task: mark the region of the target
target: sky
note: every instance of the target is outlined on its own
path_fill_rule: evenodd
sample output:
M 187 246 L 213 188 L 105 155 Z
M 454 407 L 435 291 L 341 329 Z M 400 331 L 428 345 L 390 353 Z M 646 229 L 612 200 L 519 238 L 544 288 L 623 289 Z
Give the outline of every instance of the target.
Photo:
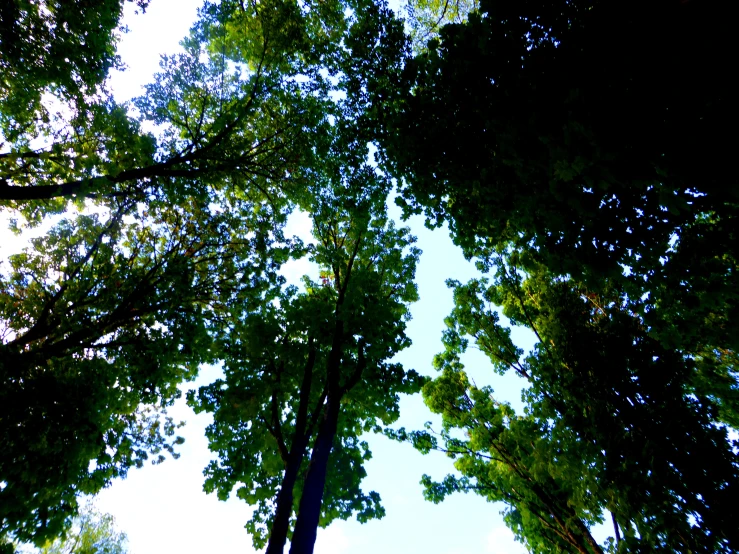
M 424 501 L 419 481 L 425 472 L 438 479 L 453 471 L 451 460 L 438 453 L 423 456 L 408 445 L 395 443 L 379 436 L 367 436 L 374 457 L 366 465 L 367 475 L 362 488 L 380 492 L 387 514 L 383 519 L 361 524 L 353 520 L 336 522 L 318 534 L 316 554 L 412 553 L 441 554 L 518 554 L 526 552 L 505 526 L 499 513 L 504 507 L 471 495 L 455 495 L 438 505 Z M 185 439 L 179 460 L 168 460 L 160 465 L 131 470 L 125 479 L 118 479 L 96 497 L 96 506 L 115 517 L 119 528 L 128 535 L 131 554 L 142 554 L 219 552 L 223 554 L 255 552 L 244 527 L 252 509 L 244 502 L 235 498 L 225 502 L 203 492 L 203 469 L 212 458 L 203 433 L 211 418 L 206 414 L 196 415 L 184 404 L 184 398 L 170 410 L 170 415 L 187 423 L 180 433 Z M 423 252 L 417 273 L 420 301 L 411 307 L 412 318 L 407 331 L 414 345 L 399 355 L 397 361 L 424 374 L 433 375 L 432 357 L 441 350 L 442 322 L 452 309 L 452 295 L 444 281 L 449 278 L 465 281 L 479 274 L 453 245 L 446 230 L 426 230 L 420 217 L 407 221 Z M 110 87 L 120 102 L 137 96 L 158 69 L 159 54 L 174 53 L 194 20 L 200 0 L 152 0 L 145 14 L 135 14 L 133 4 L 128 2 L 123 22 L 131 30 L 120 39 L 119 53 L 129 69 L 111 76 Z M 492 384 L 499 400 L 507 400 L 520 409 L 521 380 L 512 374 L 503 378 L 493 373 L 490 363 L 481 353 L 472 351 L 463 360 L 478 386 Z M 396 425 L 419 430 L 426 421 L 439 422 L 425 407 L 419 395 L 401 400 L 401 419 Z M 289 232 L 306 238 L 310 225 L 307 215 L 298 213 L 290 219 Z M 207 384 L 220 376 L 218 368 L 204 367 L 196 381 L 182 386 L 183 391 Z M 310 268 L 306 263 L 295 263 L 284 270 L 293 283 Z M 514 330 L 513 338 L 527 351 L 534 338 L 523 330 Z M 390 212 L 397 218 L 398 210 L 393 207 Z M 0 255 L 7 256 L 7 247 Z

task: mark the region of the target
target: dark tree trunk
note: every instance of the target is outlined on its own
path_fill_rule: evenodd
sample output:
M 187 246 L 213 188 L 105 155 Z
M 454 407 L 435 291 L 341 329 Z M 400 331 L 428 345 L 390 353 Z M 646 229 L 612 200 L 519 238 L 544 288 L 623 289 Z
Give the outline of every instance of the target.
M 93 198 L 99 195 L 116 195 L 122 193 L 111 191 L 102 191 L 102 187 L 118 184 L 143 180 L 148 180 L 158 177 L 177 177 L 192 178 L 204 174 L 205 170 L 174 167 L 176 163 L 181 163 L 181 159 L 174 160 L 140 168 L 125 170 L 113 176 L 105 176 L 92 179 L 84 179 L 51 185 L 25 185 L 21 186 L 11 185 L 4 179 L 0 179 L 0 200 L 11 200 L 20 201 L 43 200 L 81 195 Z
M 326 413 L 315 442 L 301 499 L 295 529 L 291 543 L 290 554 L 312 554 L 314 549 L 328 467 L 328 462 L 337 430 L 338 419 L 340 406 L 340 398 L 329 398 L 326 408 Z
M 277 503 L 275 515 L 270 533 L 268 545 L 265 554 L 282 554 L 286 543 L 293 503 L 295 485 L 304 453 L 305 448 L 302 448 L 299 456 L 292 456 L 290 462 L 286 468 L 281 487 L 277 497 Z
M 277 499 L 275 515 L 271 529 L 266 554 L 282 554 L 287 537 L 294 498 L 294 488 L 305 453 L 311 431 L 309 427 L 308 408 L 312 383 L 313 371 L 316 357 L 316 353 L 311 337 L 308 359 L 304 370 L 300 393 L 300 401 L 296 421 L 296 428 L 295 437 L 290 449 L 285 472 Z M 322 402 L 320 399 L 316 410 L 320 410 Z M 279 422 L 275 422 L 276 427 Z

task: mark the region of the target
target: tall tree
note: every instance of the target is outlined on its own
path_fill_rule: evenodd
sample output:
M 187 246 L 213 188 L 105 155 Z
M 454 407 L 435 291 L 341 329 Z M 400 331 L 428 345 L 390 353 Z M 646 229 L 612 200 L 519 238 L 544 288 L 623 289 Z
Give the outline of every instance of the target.
M 590 461 L 603 508 L 613 512 L 623 538 L 621 549 L 736 551 L 736 537 L 729 520 L 736 515 L 726 501 L 737 485 L 737 456 L 726 426 L 736 424 L 737 376 L 733 364 L 736 354 L 736 241 L 732 223 L 736 218 L 736 189 L 725 138 L 737 121 L 733 84 L 724 70 L 737 48 L 730 40 L 730 18 L 717 3 L 672 2 L 617 6 L 604 2 L 523 2 L 485 1 L 466 23 L 443 27 L 438 40 L 407 64 L 405 94 L 381 136 L 389 165 L 405 177 L 404 195 L 407 211 L 425 212 L 432 225 L 448 221 L 454 238 L 468 256 L 477 256 L 481 269 L 497 272 L 495 287 L 472 285 L 460 288 L 453 323 L 476 338 L 479 347 L 527 377 L 530 383 L 529 407 L 545 430 Z M 501 305 L 513 321 L 539 334 L 538 350 L 522 363 L 485 302 Z
M 243 305 L 235 305 L 235 322 L 225 342 L 226 379 L 203 390 L 193 401 L 198 408 L 214 411 L 216 421 L 209 432 L 212 447 L 220 454 L 220 460 L 208 466 L 206 488 L 226 497 L 239 482 L 238 495 L 259 507 L 248 526 L 258 547 L 268 542 L 268 552 L 282 552 L 287 538 L 292 533 L 292 552 L 312 552 L 318 526 L 357 511 L 360 521 L 383 513 L 376 494 L 361 493 L 362 462 L 369 454 L 358 436 L 381 421 L 387 423 L 397 417 L 397 393 L 419 390 L 418 376 L 386 361 L 407 343 L 403 333 L 407 302 L 416 298 L 412 280 L 416 256 L 404 231 L 395 230 L 384 215 L 388 181 L 368 165 L 373 131 L 382 121 L 382 112 L 368 100 L 378 90 L 390 87 L 405 40 L 400 23 L 384 5 L 371 2 L 302 4 L 279 1 L 248 5 L 225 2 L 210 7 L 200 28 L 215 50 L 219 49 L 236 63 L 254 64 L 253 41 L 270 42 L 272 49 L 282 49 L 281 70 L 285 79 L 299 79 L 314 97 L 322 98 L 327 125 L 313 140 L 313 150 L 321 155 L 307 170 L 314 183 L 298 202 L 312 214 L 317 243 L 313 259 L 324 268 L 323 283 L 306 282 L 306 292 L 282 291 L 251 316 Z
M 308 151 L 300 144 L 305 128 L 323 119 L 313 99 L 293 83 L 285 82 L 260 60 L 250 69 L 228 68 L 222 56 L 208 56 L 196 37 L 189 39 L 184 55 L 164 60 L 163 71 L 138 103 L 141 117 L 160 126 L 158 140 L 144 133 L 123 107 L 99 97 L 12 137 L 11 151 L 0 154 L 0 194 L 9 206 L 34 223 L 50 212 L 64 212 L 71 194 L 82 208 L 94 206 L 96 215 L 68 216 L 27 251 L 11 258 L 0 291 L 3 337 L 0 377 L 3 382 L 0 432 L 6 445 L 0 457 L 0 534 L 39 544 L 62 533 L 76 511 L 78 493 L 93 493 L 149 456 L 171 448 L 175 426 L 167 419 L 162 428 L 159 413 L 179 395 L 177 384 L 194 376 L 200 362 L 214 360 L 210 339 L 234 290 L 257 294 L 283 256 L 279 236 L 290 194 L 296 195 Z M 40 138 L 48 145 L 31 149 L 31 141 Z
M 418 392 L 422 379 L 388 359 L 410 343 L 404 333 L 409 302 L 417 299 L 413 276 L 418 253 L 405 229 L 396 229 L 384 216 L 384 194 L 364 198 L 323 189 L 318 191 L 313 214 L 315 242 L 311 258 L 323 269 L 319 283 L 306 279 L 303 293 L 292 287 L 273 293 L 258 310 L 251 313 L 236 305 L 232 323 L 223 339 L 226 378 L 204 388 L 190 400 L 199 408 L 214 412 L 215 421 L 208 431 L 211 448 L 219 454 L 219 460 L 208 466 L 206 488 L 225 499 L 238 484 L 237 495 L 258 507 L 248 527 L 258 548 L 268 543 L 267 552 L 282 552 L 287 538 L 292 535 L 291 552 L 312 552 L 318 525 L 324 526 L 337 518 L 346 519 L 356 511 L 360 521 L 384 515 L 377 493 L 364 494 L 359 487 L 365 472 L 361 464 L 371 456 L 359 434 L 396 420 L 398 393 Z M 367 167 L 353 173 L 352 190 L 376 190 L 374 170 Z
M 349 222 L 341 220 L 331 203 L 315 214 L 315 232 L 319 243 L 314 260 L 331 271 L 327 277 L 333 281 L 334 301 L 332 306 L 333 316 L 329 321 L 330 343 L 325 369 L 325 400 L 302 491 L 290 553 L 312 553 L 320 517 L 328 512 L 322 503 L 327 484 L 336 477 L 336 472 L 327 473 L 334 443 L 339 436 L 339 421 L 348 416 L 360 420 L 352 426 L 355 432 L 366 431 L 380 423 L 387 424 L 398 418 L 398 393 L 412 393 L 418 391 L 422 380 L 414 371 L 405 372 L 401 365 L 388 362 L 400 350 L 411 343 L 404 334 L 405 322 L 409 318 L 408 303 L 417 300 L 417 291 L 413 279 L 419 251 L 411 246 L 412 242 L 407 229 L 396 230 L 383 216 L 385 199 L 381 196 L 382 210 L 374 222 L 352 204 L 361 202 L 350 197 Z M 346 403 L 355 405 L 342 409 Z

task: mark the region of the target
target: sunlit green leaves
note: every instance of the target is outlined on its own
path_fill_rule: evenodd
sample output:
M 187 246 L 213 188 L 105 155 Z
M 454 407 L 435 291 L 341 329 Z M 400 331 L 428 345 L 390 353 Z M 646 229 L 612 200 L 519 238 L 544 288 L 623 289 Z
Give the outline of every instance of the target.
M 320 526 L 338 518 L 345 519 L 355 512 L 361 521 L 384 514 L 376 493 L 363 493 L 359 485 L 364 474 L 362 463 L 370 457 L 366 444 L 358 440 L 360 433 L 379 424 L 388 424 L 397 419 L 398 393 L 415 393 L 423 382 L 418 375 L 386 361 L 409 343 L 403 332 L 408 315 L 407 304 L 418 296 L 412 281 L 417 255 L 406 229 L 399 228 L 358 208 L 333 211 L 333 217 L 316 212 L 314 260 L 327 268 L 322 282 L 306 282 L 305 292 L 289 287 L 249 314 L 235 307 L 228 330 L 222 339 L 225 377 L 189 397 L 198 410 L 214 411 L 215 423 L 207 429 L 211 449 L 220 457 L 207 468 L 206 490 L 215 491 L 224 499 L 236 486 L 237 496 L 258 507 L 249 526 L 256 547 L 266 544 L 280 487 L 295 487 L 294 504 L 297 509 L 311 445 L 325 416 L 326 398 L 336 390 L 342 404 L 328 469 Z M 283 474 L 297 451 L 300 468 L 296 483 L 284 483 Z M 331 373 L 332 356 L 340 356 L 339 374 Z M 328 201 L 319 197 L 315 203 Z
M 455 480 L 439 484 L 428 482 L 430 498 L 437 500 L 450 491 L 473 490 L 510 505 L 507 521 L 533 551 L 547 552 L 561 540 L 554 535 L 564 532 L 588 539 L 583 529 L 597 521 L 605 510 L 613 514 L 623 541 L 612 548 L 662 548 L 679 553 L 688 547 L 697 551 L 730 551 L 730 523 L 712 508 L 725 502 L 739 471 L 737 458 L 725 429 L 716 425 L 719 413 L 731 418 L 734 399 L 730 376 L 721 377 L 729 360 L 695 358 L 667 348 L 647 333 L 637 316 L 626 311 L 614 291 L 595 293 L 575 281 L 556 278 L 542 269 L 528 276 L 499 259 L 496 279 L 455 285 L 455 307 L 447 322 L 444 352 L 435 358 L 442 375 L 424 387 L 426 402 L 433 411 L 443 414 L 444 449 L 456 460 L 455 467 L 475 485 L 460 489 Z M 512 369 L 527 381 L 525 415 L 518 415 L 494 398 L 492 390 L 469 384 L 460 361 L 470 340 L 502 371 Z M 497 309 L 534 332 L 539 342 L 526 357 L 512 344 L 509 333 L 500 324 Z M 583 523 L 570 528 L 568 510 L 574 507 Z M 548 513 L 559 532 L 543 525 L 541 513 Z M 689 514 L 699 514 L 706 527 L 692 524 Z M 515 478 L 526 473 L 528 492 Z M 705 375 L 716 367 L 708 390 Z M 456 428 L 465 431 L 464 439 L 453 433 Z M 582 548 L 598 552 L 587 540 Z M 551 495 L 555 490 L 565 504 Z
M 216 359 L 211 336 L 232 296 L 264 293 L 259 280 L 273 278 L 275 269 L 271 264 L 282 259 L 279 242 L 272 257 L 258 258 L 264 233 L 274 232 L 274 218 L 249 210 L 227 212 L 211 211 L 192 204 L 177 208 L 151 204 L 147 209 L 125 202 L 116 211 L 65 218 L 24 252 L 10 258 L 1 282 L 0 305 L 3 337 L 2 392 L 2 435 L 5 446 L 0 466 L 2 531 L 10 530 L 19 539 L 39 542 L 60 533 L 75 510 L 78 492 L 94 493 L 132 466 L 139 466 L 153 453 L 156 461 L 177 442 L 174 424 L 161 412 L 179 396 L 178 383 L 194 376 L 200 363 Z
M 101 512 L 94 508 L 92 504 L 87 504 L 80 509 L 80 513 L 74 520 L 72 528 L 64 537 L 48 543 L 40 549 L 39 554 L 128 554 L 126 533 L 121 532 L 116 528 L 115 521 L 112 515 Z

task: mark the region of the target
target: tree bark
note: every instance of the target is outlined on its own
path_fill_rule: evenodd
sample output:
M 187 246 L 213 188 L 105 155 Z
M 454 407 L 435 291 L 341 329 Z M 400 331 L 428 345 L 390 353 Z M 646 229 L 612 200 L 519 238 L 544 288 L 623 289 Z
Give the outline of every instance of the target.
M 294 489 L 300 467 L 304 458 L 310 432 L 308 428 L 308 406 L 310 399 L 313 372 L 316 356 L 316 352 L 311 338 L 308 358 L 304 372 L 300 392 L 300 401 L 296 421 L 296 429 L 295 438 L 291 446 L 286 468 L 277 500 L 275 515 L 270 532 L 269 542 L 265 554 L 282 554 L 286 543 L 294 496 Z M 320 402 L 315 410 L 321 410 Z
M 290 554 L 312 554 L 314 549 L 327 473 L 329 459 L 337 429 L 340 406 L 340 398 L 333 398 L 329 397 L 324 418 L 319 431 L 312 453 L 308 473 L 304 485 L 295 528 L 291 544 Z
M 296 455 L 292 455 L 284 474 L 280 490 L 277 497 L 277 502 L 275 516 L 270 533 L 269 540 L 265 554 L 282 554 L 286 542 L 293 502 L 295 485 L 305 450 L 305 445 L 294 453 Z

